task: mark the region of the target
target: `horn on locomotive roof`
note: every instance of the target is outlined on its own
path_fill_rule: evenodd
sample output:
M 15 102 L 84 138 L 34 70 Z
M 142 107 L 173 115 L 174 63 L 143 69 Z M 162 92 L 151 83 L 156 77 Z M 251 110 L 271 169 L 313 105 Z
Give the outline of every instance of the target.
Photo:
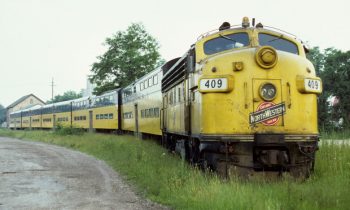
M 249 18 L 247 17 L 243 17 L 242 23 L 242 27 L 246 28 L 250 26 Z
M 263 27 L 262 23 L 258 23 L 256 26 L 256 28 L 263 28 Z
M 223 24 L 219 27 L 219 31 L 225 30 L 230 28 L 231 26 L 229 22 L 226 22 L 222 23 Z

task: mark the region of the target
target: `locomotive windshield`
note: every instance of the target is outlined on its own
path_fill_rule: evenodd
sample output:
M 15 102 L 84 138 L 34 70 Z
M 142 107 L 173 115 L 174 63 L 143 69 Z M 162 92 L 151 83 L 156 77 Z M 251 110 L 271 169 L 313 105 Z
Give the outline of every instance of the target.
M 204 43 L 204 50 L 205 54 L 209 55 L 217 53 L 223 51 L 235 48 L 239 48 L 250 45 L 249 44 L 249 37 L 247 33 L 233 33 L 235 34 L 223 35 L 219 35 L 219 37 L 209 40 L 208 41 Z
M 268 34 L 263 33 L 259 33 L 259 42 L 261 46 L 271 46 L 278 50 L 279 50 L 295 54 L 299 54 L 297 45 L 294 43 L 288 40 L 282 38 L 282 36 L 276 36 Z

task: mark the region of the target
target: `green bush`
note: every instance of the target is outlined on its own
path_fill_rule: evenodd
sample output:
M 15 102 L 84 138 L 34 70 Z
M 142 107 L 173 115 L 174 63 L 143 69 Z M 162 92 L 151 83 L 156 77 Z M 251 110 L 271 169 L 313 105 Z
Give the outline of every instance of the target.
M 57 124 L 57 125 L 54 131 L 55 134 L 64 136 L 69 135 L 83 135 L 85 132 L 86 131 L 82 128 L 71 126 L 64 126 L 61 124 Z

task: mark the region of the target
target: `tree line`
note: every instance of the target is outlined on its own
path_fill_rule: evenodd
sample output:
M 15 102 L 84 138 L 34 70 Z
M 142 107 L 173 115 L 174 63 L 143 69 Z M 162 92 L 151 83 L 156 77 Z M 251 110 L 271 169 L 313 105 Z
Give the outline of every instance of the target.
M 82 95 L 82 91 L 79 93 L 78 93 L 74 91 L 70 90 L 65 92 L 61 95 L 57 95 L 52 99 L 47 101 L 46 103 L 48 104 L 55 103 L 63 101 L 73 100 L 74 99 L 81 98 L 83 94 Z

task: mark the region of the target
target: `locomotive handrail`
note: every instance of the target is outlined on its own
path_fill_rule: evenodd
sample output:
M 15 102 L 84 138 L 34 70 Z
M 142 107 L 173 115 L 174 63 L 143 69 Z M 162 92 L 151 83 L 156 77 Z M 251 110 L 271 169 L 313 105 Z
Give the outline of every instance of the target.
M 197 41 L 203 38 L 215 33 L 220 31 L 219 28 L 218 29 L 214 29 L 210 31 L 206 32 L 202 34 L 198 37 L 197 36 Z M 228 28 L 228 29 L 241 28 L 243 27 L 239 24 L 240 25 L 233 25 Z
M 164 110 L 164 108 L 161 108 L 160 111 L 160 129 L 163 130 L 163 122 L 162 115 L 164 114 L 162 114 Z
M 270 30 L 292 36 L 293 38 L 298 39 L 298 36 L 289 32 L 283 30 L 275 27 L 263 25 L 262 28 L 270 29 Z M 221 30 L 219 29 L 213 29 L 213 30 L 203 33 L 199 36 L 197 37 L 197 41 L 208 36 L 218 32 Z M 226 29 L 243 29 L 245 28 L 240 25 L 233 25 Z M 255 28 L 255 27 L 249 27 L 251 28 Z
M 281 32 L 285 33 L 285 34 L 293 36 L 295 38 L 297 38 L 297 36 L 291 33 L 285 31 L 281 29 L 269 26 L 264 26 L 264 28 L 272 29 L 278 32 L 278 31 Z

